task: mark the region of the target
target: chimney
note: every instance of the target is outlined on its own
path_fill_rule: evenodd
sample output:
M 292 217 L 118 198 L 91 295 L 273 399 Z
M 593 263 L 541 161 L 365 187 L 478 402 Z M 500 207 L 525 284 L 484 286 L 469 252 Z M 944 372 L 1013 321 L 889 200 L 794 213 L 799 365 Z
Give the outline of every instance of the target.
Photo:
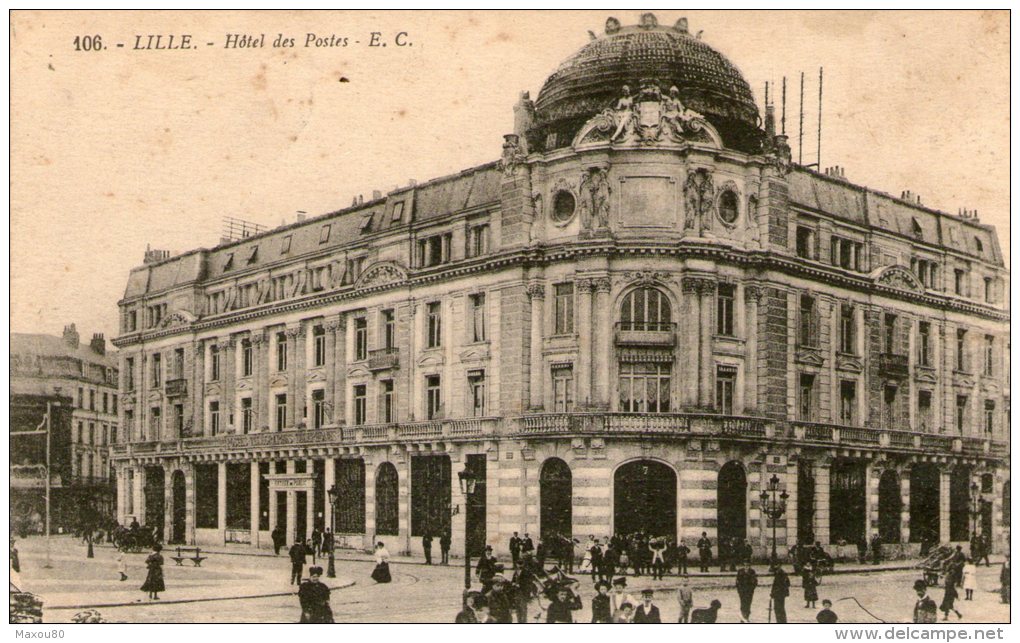
M 416 179 L 412 179 L 414 178 L 410 179 L 408 184 L 410 187 L 414 187 L 418 184 L 417 183 Z
M 382 192 L 379 190 L 373 190 L 372 195 L 372 199 L 374 200 L 378 200 L 382 198 Z
M 104 336 L 102 333 L 94 333 L 90 345 L 92 351 L 100 355 L 105 355 L 106 348 L 106 344 Z
M 74 323 L 64 326 L 63 333 L 63 339 L 71 348 L 76 349 L 79 347 L 80 338 Z
M 161 261 L 170 257 L 170 250 L 158 250 L 152 249 L 148 243 L 147 245 L 143 262 L 145 264 L 155 263 Z
M 308 214 L 304 211 L 297 211 L 296 216 L 298 224 L 299 223 L 304 222 L 306 218 L 306 214 Z

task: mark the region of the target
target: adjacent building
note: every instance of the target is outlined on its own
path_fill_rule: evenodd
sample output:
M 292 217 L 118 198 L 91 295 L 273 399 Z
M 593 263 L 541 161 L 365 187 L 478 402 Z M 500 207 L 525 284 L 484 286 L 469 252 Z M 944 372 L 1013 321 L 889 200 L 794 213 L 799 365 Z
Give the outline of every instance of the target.
M 965 541 L 973 531 L 990 534 L 1001 549 L 1009 524 L 1009 278 L 994 230 L 968 213 L 954 214 L 851 183 L 840 167 L 818 172 L 792 163 L 786 138 L 733 63 L 687 29 L 686 19 L 667 27 L 647 13 L 635 27 L 613 20 L 549 77 L 534 101 L 523 92 L 499 161 L 382 194 L 348 208 L 243 239 L 170 257 L 152 255 L 131 273 L 121 302 L 119 439 L 113 448 L 119 519 L 161 526 L 168 541 L 266 546 L 276 525 L 292 539 L 331 525 L 351 547 L 384 540 L 393 551 L 420 551 L 420 536 L 452 530 L 455 551 L 491 544 L 503 552 L 513 531 L 549 538 L 644 531 L 676 538 L 749 539 L 760 554 L 772 544 L 773 524 L 763 515 L 762 492 L 787 493 L 786 512 L 774 525 L 779 546 L 815 539 L 832 546 L 878 535 L 891 551 L 916 551 L 924 541 Z M 461 473 L 478 481 L 471 491 L 457 483 Z

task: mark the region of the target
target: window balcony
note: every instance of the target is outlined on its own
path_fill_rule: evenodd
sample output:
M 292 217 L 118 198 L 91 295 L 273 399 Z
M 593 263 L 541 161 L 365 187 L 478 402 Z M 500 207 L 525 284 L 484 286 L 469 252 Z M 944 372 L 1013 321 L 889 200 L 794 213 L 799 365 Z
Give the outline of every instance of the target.
M 909 360 L 907 355 L 887 353 L 883 353 L 879 355 L 879 370 L 881 376 L 890 378 L 903 379 L 909 376 Z
M 616 327 L 616 345 L 674 347 L 676 340 L 676 324 L 664 322 L 617 322 Z
M 385 370 L 390 370 L 399 368 L 399 349 L 394 347 L 392 348 L 385 348 L 368 351 L 368 369 L 373 372 Z
M 166 381 L 165 386 L 165 392 L 168 397 L 183 397 L 187 396 L 187 379 L 181 378 L 176 379 L 171 379 Z

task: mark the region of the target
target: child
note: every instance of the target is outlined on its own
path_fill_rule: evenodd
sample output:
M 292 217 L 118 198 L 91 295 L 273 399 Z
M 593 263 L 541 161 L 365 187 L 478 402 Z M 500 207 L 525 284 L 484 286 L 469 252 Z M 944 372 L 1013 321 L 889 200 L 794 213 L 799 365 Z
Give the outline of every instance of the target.
M 831 610 L 832 602 L 828 599 L 824 599 L 822 602 L 823 608 L 816 616 L 816 622 L 823 624 L 834 624 L 838 622 L 838 617 L 835 612 Z
M 958 592 L 955 586 L 952 582 L 946 582 L 944 596 L 939 608 L 944 614 L 944 621 L 948 621 L 948 615 L 950 611 L 955 612 L 958 618 L 962 620 L 962 615 L 959 611 L 955 609 L 955 601 L 958 597 Z
M 684 574 L 681 579 L 681 584 L 677 591 L 677 599 L 679 606 L 679 618 L 678 623 L 688 623 L 690 614 L 693 604 L 693 593 L 689 585 L 689 578 L 687 574 Z

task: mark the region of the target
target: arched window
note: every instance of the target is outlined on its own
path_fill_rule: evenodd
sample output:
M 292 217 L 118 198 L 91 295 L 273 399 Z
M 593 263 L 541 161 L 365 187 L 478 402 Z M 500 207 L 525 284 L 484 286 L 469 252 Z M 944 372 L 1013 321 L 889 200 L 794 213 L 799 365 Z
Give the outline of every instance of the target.
M 385 462 L 380 465 L 377 472 L 375 502 L 376 500 L 376 534 L 381 535 L 399 535 L 399 511 L 398 507 L 399 489 L 398 473 L 393 463 Z
M 566 462 L 559 458 L 550 458 L 543 463 L 540 474 L 540 528 L 541 538 L 545 541 L 558 543 L 561 537 L 572 538 L 572 474 Z
M 669 300 L 664 293 L 654 287 L 643 287 L 635 290 L 626 295 L 624 299 L 620 317 L 622 330 L 645 331 L 668 331 L 672 329 L 671 320 L 671 308 Z

